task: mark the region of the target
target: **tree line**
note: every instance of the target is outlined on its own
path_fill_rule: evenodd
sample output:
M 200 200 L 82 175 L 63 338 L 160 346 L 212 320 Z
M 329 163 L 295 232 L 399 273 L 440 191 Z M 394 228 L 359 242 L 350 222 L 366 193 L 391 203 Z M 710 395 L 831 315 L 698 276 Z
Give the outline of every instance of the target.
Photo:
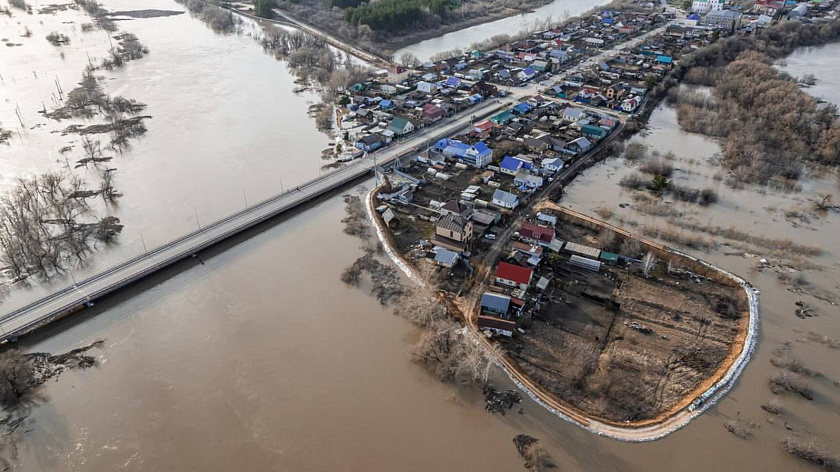
M 428 18 L 434 16 L 443 17 L 450 11 L 460 6 L 460 2 L 456 0 L 382 0 L 360 5 L 355 7 L 351 6 L 344 10 L 344 20 L 354 26 L 367 25 L 375 31 L 396 32 L 408 29 L 415 29 L 423 25 Z M 342 1 L 353 1 L 351 0 L 338 0 Z

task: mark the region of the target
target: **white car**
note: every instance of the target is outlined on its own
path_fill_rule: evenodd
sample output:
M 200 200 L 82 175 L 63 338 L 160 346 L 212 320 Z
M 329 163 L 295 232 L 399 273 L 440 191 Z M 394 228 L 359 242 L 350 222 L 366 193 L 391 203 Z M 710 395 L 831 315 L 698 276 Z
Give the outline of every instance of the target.
M 494 240 L 496 239 L 496 235 L 491 233 L 484 235 L 484 238 L 488 240 Z

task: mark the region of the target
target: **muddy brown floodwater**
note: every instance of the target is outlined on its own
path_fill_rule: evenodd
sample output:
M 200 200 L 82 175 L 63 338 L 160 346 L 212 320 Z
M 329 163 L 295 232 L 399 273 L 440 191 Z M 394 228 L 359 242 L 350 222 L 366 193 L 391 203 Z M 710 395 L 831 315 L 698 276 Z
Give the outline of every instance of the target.
M 792 294 L 772 271 L 755 272 L 755 261 L 724 247 L 709 254 L 689 251 L 743 276 L 761 288 L 762 332 L 758 352 L 730 394 L 717 406 L 680 431 L 653 443 L 630 444 L 597 437 L 557 418 L 528 399 L 504 417 L 485 413 L 481 400 L 441 384 L 411 362 L 407 349 L 416 332 L 364 291 L 340 283 L 340 272 L 362 254 L 358 239 L 341 232 L 344 202 L 334 194 L 287 218 L 256 229 L 193 260 L 155 276 L 21 341 L 23 348 L 57 353 L 104 338 L 98 368 L 68 372 L 42 387 L 43 401 L 28 419 L 14 471 L 200 470 L 389 471 L 515 471 L 523 468 L 511 439 L 519 433 L 537 437 L 563 471 L 815 471 L 780 449 L 781 438 L 811 432 L 835 449 L 840 428 L 838 351 L 805 339 L 808 331 L 839 338 L 838 309 L 806 294 Z M 152 53 L 109 77 L 108 90 L 149 103 L 149 132 L 120 161 L 120 188 L 126 195 L 117 209 L 127 228 L 119 249 L 98 254 L 112 261 L 125 257 L 122 248 L 139 243 L 129 236 L 133 228 L 148 228 L 147 240 L 190 229 L 193 207 L 221 215 L 240 205 L 243 187 L 268 194 L 281 171 L 285 183 L 312 176 L 320 164 L 318 155 L 325 141 L 305 115 L 308 97 L 291 94 L 292 77 L 248 38 L 215 35 L 196 19 L 184 15 L 122 22 L 121 29 L 137 34 Z M 686 172 L 677 173 L 695 186 L 717 185 L 722 202 L 708 209 L 685 208 L 694 218 L 723 225 L 737 224 L 755 233 L 787 236 L 825 249 L 806 274 L 811 290 L 835 291 L 838 280 L 837 214 L 791 225 L 783 211 L 807 199 L 813 187 L 837 191 L 834 180 L 809 180 L 801 193 L 759 193 L 754 189 L 731 191 L 707 175 L 717 172 L 706 161 L 718 151 L 714 142 L 678 131 L 673 110 L 657 110 L 646 142 L 663 151 L 673 149 Z M 771 395 L 767 386 L 772 351 L 786 341 L 807 366 L 826 376 L 815 380 L 816 400 L 782 395 L 788 413 L 773 418 L 759 408 Z M 584 174 L 570 189 L 563 203 L 583 212 L 631 200 L 616 184 L 628 165 L 615 159 Z M 56 60 L 41 34 L 28 59 L 3 51 L 3 123 L 7 123 L 9 90 L 30 94 L 30 85 L 8 85 L 32 75 L 30 69 L 54 70 L 72 84 L 81 71 Z M 37 138 L 0 149 L 4 179 L 50 168 L 56 147 Z M 758 426 L 749 440 L 735 439 L 722 424 L 739 413 Z M 802 320 L 793 315 L 797 299 L 817 306 L 818 316 Z M 629 209 L 616 209 L 612 222 L 647 219 Z M 144 1 L 142 8 L 181 9 L 167 0 Z M 493 383 L 500 389 L 515 388 L 497 372 Z M 107 7 L 122 10 L 142 7 L 117 0 Z M 17 23 L 1 18 L 3 30 Z M 43 29 L 61 27 L 48 19 Z M 71 48 L 83 41 L 71 36 Z

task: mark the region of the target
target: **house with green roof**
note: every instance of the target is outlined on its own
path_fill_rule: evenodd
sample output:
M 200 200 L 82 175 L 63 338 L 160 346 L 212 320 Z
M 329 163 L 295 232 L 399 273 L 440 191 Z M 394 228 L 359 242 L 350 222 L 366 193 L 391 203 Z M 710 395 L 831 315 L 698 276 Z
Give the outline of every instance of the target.
M 388 129 L 394 132 L 395 136 L 403 136 L 409 134 L 415 130 L 415 126 L 408 118 L 396 116 L 391 122 Z
M 506 110 L 490 118 L 491 121 L 499 125 L 505 125 L 511 122 L 515 117 L 515 116 L 510 110 Z

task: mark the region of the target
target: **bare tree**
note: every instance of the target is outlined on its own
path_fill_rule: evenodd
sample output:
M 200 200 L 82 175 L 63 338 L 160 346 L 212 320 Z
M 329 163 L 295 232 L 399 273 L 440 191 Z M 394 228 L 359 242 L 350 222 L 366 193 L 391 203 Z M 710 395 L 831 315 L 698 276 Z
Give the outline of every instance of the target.
M 643 262 L 643 267 L 644 277 L 648 277 L 650 272 L 655 266 L 657 262 L 657 259 L 653 252 L 648 252 L 645 256 Z
M 410 52 L 405 52 L 400 57 L 400 63 L 405 67 L 409 69 L 415 69 L 421 65 L 421 61 L 417 57 L 417 56 Z

